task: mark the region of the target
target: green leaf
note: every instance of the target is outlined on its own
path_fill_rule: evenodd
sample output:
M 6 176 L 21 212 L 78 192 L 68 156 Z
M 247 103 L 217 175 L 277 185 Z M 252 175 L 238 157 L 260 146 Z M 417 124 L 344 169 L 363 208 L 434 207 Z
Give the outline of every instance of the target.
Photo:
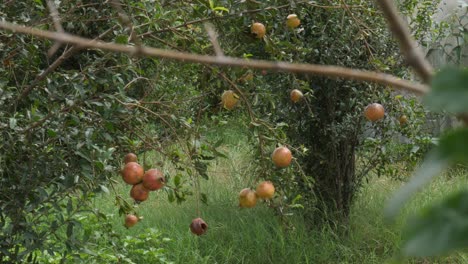
M 15 129 L 17 124 L 17 120 L 14 118 L 10 118 L 9 121 L 9 125 L 11 129 Z
M 449 132 L 442 137 L 439 142 L 439 150 L 442 156 L 449 158 L 452 162 L 457 163 L 468 163 L 468 128 L 465 127 Z
M 212 10 L 217 11 L 222 11 L 229 12 L 229 9 L 228 9 L 224 7 L 219 6 L 217 7 L 216 7 Z
M 102 185 L 100 185 L 100 188 L 104 193 L 109 194 L 110 193 L 109 190 L 106 186 Z
M 116 35 L 115 42 L 115 43 L 120 44 L 128 44 L 128 36 L 126 35 L 118 35 L 117 37 Z
M 181 182 L 181 178 L 180 174 L 177 174 L 174 178 L 174 183 L 176 187 L 179 187 Z
M 385 209 L 385 217 L 389 220 L 394 219 L 400 210 L 404 205 L 413 195 L 416 192 L 429 183 L 431 179 L 441 173 L 449 164 L 448 160 L 441 157 L 441 156 L 436 149 L 426 158 L 422 164 L 419 169 L 417 169 L 414 175 L 410 181 L 394 194 L 392 198 L 388 202 Z
M 204 203 L 206 206 L 208 203 L 207 195 L 205 193 L 201 193 L 201 197 L 200 198 L 203 204 Z
M 446 68 L 441 71 L 434 76 L 431 86 L 432 88 L 429 94 L 425 98 L 425 102 L 433 111 L 441 111 L 443 110 L 455 113 L 462 113 L 468 111 L 468 69 Z
M 450 196 L 440 203 L 427 208 L 420 214 L 413 218 L 406 227 L 406 236 L 403 249 L 404 254 L 410 256 L 430 256 L 439 255 L 457 249 L 468 247 L 468 241 L 467 237 L 468 233 L 468 190 L 462 190 Z

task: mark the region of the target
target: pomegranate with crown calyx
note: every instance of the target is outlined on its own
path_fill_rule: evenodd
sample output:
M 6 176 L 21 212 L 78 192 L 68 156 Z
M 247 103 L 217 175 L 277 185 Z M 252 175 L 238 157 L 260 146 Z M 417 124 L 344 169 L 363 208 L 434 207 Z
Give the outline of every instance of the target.
M 198 236 L 205 234 L 208 228 L 208 226 L 204 220 L 200 218 L 196 218 L 194 219 L 193 219 L 190 225 L 190 229 L 192 233 Z
M 143 175 L 142 182 L 144 187 L 149 190 L 152 191 L 161 189 L 164 185 L 165 183 L 165 179 L 163 174 L 160 170 L 156 169 L 150 169 Z
M 256 37 L 260 39 L 264 37 L 266 33 L 266 29 L 264 25 L 262 23 L 256 22 L 257 23 L 253 23 L 251 27 L 251 33 L 255 35 Z
M 124 222 L 125 227 L 129 228 L 135 226 L 138 222 L 140 220 L 137 216 L 132 214 L 128 214 L 127 216 L 126 214 L 125 220 L 125 224 Z

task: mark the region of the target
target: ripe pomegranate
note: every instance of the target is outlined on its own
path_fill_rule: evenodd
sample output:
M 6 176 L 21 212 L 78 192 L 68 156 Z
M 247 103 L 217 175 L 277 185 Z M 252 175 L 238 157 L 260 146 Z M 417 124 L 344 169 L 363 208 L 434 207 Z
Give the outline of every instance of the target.
M 226 90 L 228 91 L 224 91 L 221 97 L 223 106 L 227 109 L 230 110 L 232 110 L 236 105 L 238 101 L 238 96 L 231 90 Z
M 257 201 L 257 197 L 255 192 L 248 188 L 242 189 L 239 195 L 239 205 L 240 207 L 249 208 L 255 207 Z
M 149 190 L 144 187 L 142 183 L 140 183 L 133 186 L 130 192 L 130 196 L 136 201 L 138 202 L 142 202 L 148 199 L 149 194 Z
M 408 119 L 406 115 L 402 115 L 399 119 L 399 122 L 401 126 L 404 126 L 406 123 L 407 125 Z
M 272 160 L 275 165 L 280 168 L 284 168 L 290 165 L 290 164 L 292 160 L 292 155 L 290 150 L 286 147 L 277 147 L 272 154 Z
M 262 38 L 264 37 L 266 33 L 266 29 L 264 25 L 261 23 L 255 22 L 257 23 L 253 23 L 251 27 L 251 33 L 255 34 L 257 38 L 261 39 Z
M 263 182 L 259 183 L 256 189 L 256 195 L 260 198 L 265 199 L 269 199 L 273 198 L 275 192 L 275 188 L 272 182 L 270 181 L 265 181 Z
M 138 223 L 139 219 L 138 217 L 132 214 L 128 214 L 127 216 L 126 214 L 125 221 L 125 227 L 129 228 L 132 227 Z
M 143 179 L 143 186 L 147 189 L 151 191 L 157 190 L 161 189 L 164 185 L 165 183 L 165 179 L 163 174 L 160 170 L 156 169 L 149 169 L 144 175 L 142 181 Z
M 142 166 L 135 162 L 130 162 L 126 164 L 121 172 L 122 177 L 125 182 L 129 184 L 134 185 L 141 182 L 144 172 L 144 170 Z
M 130 162 L 137 162 L 137 158 L 136 154 L 132 153 L 129 153 L 125 155 L 124 159 L 124 163 L 126 164 Z
M 291 14 L 287 16 L 287 18 L 286 25 L 291 28 L 296 28 L 300 25 L 300 21 L 297 16 L 296 14 Z
M 267 75 L 268 74 L 267 70 L 262 70 L 261 73 L 263 76 Z
M 190 229 L 192 233 L 198 236 L 202 235 L 205 233 L 206 233 L 208 226 L 204 220 L 200 218 L 195 218 L 197 219 L 193 219 L 190 225 Z
M 298 102 L 303 98 L 303 94 L 300 90 L 296 89 L 295 89 L 293 90 L 292 90 L 290 94 L 290 98 L 293 103 L 297 103 Z
M 383 118 L 385 114 L 385 112 L 384 107 L 380 104 L 376 103 L 372 103 L 365 108 L 364 113 L 365 117 L 370 121 L 374 122 L 379 120 Z

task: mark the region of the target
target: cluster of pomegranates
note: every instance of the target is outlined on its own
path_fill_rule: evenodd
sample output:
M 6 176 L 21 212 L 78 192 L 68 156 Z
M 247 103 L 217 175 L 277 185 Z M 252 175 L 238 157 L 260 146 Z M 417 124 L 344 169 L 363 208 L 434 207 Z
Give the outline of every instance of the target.
M 257 185 L 255 192 L 249 188 L 242 189 L 239 195 L 239 206 L 243 208 L 251 208 L 255 207 L 258 199 L 263 199 L 267 200 L 273 198 L 275 193 L 275 187 L 271 181 L 263 181 Z M 275 149 L 272 154 L 272 160 L 276 167 L 280 168 L 284 168 L 289 166 L 292 160 L 292 152 L 286 147 L 282 146 Z
M 385 110 L 383 106 L 381 104 L 377 103 L 372 103 L 367 106 L 364 110 L 364 115 L 369 121 L 374 122 L 378 121 L 384 118 L 385 114 Z M 401 126 L 404 126 L 408 121 L 408 119 L 406 115 L 401 115 L 398 120 Z
M 260 39 L 264 37 L 266 33 L 266 28 L 264 24 L 257 22 L 256 22 L 252 24 L 251 29 L 251 33 L 255 35 L 256 37 Z M 296 14 L 289 14 L 286 19 L 286 26 L 293 29 L 296 28 L 300 25 L 300 20 Z
M 161 189 L 165 183 L 165 179 L 163 174 L 160 170 L 156 169 L 150 169 L 145 172 L 143 167 L 137 162 L 137 156 L 132 153 L 128 153 L 124 158 L 124 162 L 125 164 L 121 172 L 122 179 L 128 184 L 132 186 L 130 193 L 130 195 L 137 203 L 142 202 L 148 199 L 150 191 L 155 191 Z M 125 227 L 131 227 L 133 226 L 141 219 L 134 215 L 130 214 L 125 217 Z

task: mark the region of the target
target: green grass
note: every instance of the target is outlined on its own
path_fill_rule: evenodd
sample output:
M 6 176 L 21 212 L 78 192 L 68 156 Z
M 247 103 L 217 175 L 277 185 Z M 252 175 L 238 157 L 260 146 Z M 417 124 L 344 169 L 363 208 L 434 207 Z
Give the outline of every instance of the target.
M 117 232 L 126 236 L 134 236 L 145 232 L 149 228 L 156 228 L 172 240 L 165 244 L 167 258 L 175 263 L 387 263 L 397 254 L 401 241 L 401 230 L 405 220 L 410 214 L 440 198 L 445 194 L 466 185 L 468 178 L 462 174 L 438 178 L 423 192 L 417 195 L 404 209 L 401 216 L 394 225 L 385 224 L 382 217 L 382 210 L 386 200 L 402 183 L 384 177 L 372 179 L 363 188 L 352 207 L 352 213 L 346 234 L 338 234 L 326 227 L 307 228 L 301 217 L 297 215 L 289 218 L 293 225 L 293 229 L 286 229 L 274 212 L 261 203 L 252 209 L 240 209 L 237 205 L 238 192 L 249 185 L 252 178 L 250 174 L 249 150 L 243 140 L 230 140 L 229 159 L 219 159 L 209 169 L 210 181 L 202 181 L 202 191 L 208 194 L 208 206 L 201 205 L 201 216 L 209 226 L 207 234 L 200 237 L 193 236 L 189 230 L 190 221 L 196 217 L 196 203 L 193 197 L 181 204 L 169 203 L 165 193 L 161 191 L 151 193 L 149 200 L 140 204 L 136 211 L 145 218 L 136 226 L 128 230 L 123 227 L 123 217 L 117 215 L 113 194 L 96 197 L 95 206 L 104 212 L 112 215 L 111 220 Z M 459 253 L 446 257 L 431 259 L 408 260 L 404 263 L 468 263 L 468 255 Z M 130 187 L 120 183 L 116 188 L 124 197 L 128 197 Z

